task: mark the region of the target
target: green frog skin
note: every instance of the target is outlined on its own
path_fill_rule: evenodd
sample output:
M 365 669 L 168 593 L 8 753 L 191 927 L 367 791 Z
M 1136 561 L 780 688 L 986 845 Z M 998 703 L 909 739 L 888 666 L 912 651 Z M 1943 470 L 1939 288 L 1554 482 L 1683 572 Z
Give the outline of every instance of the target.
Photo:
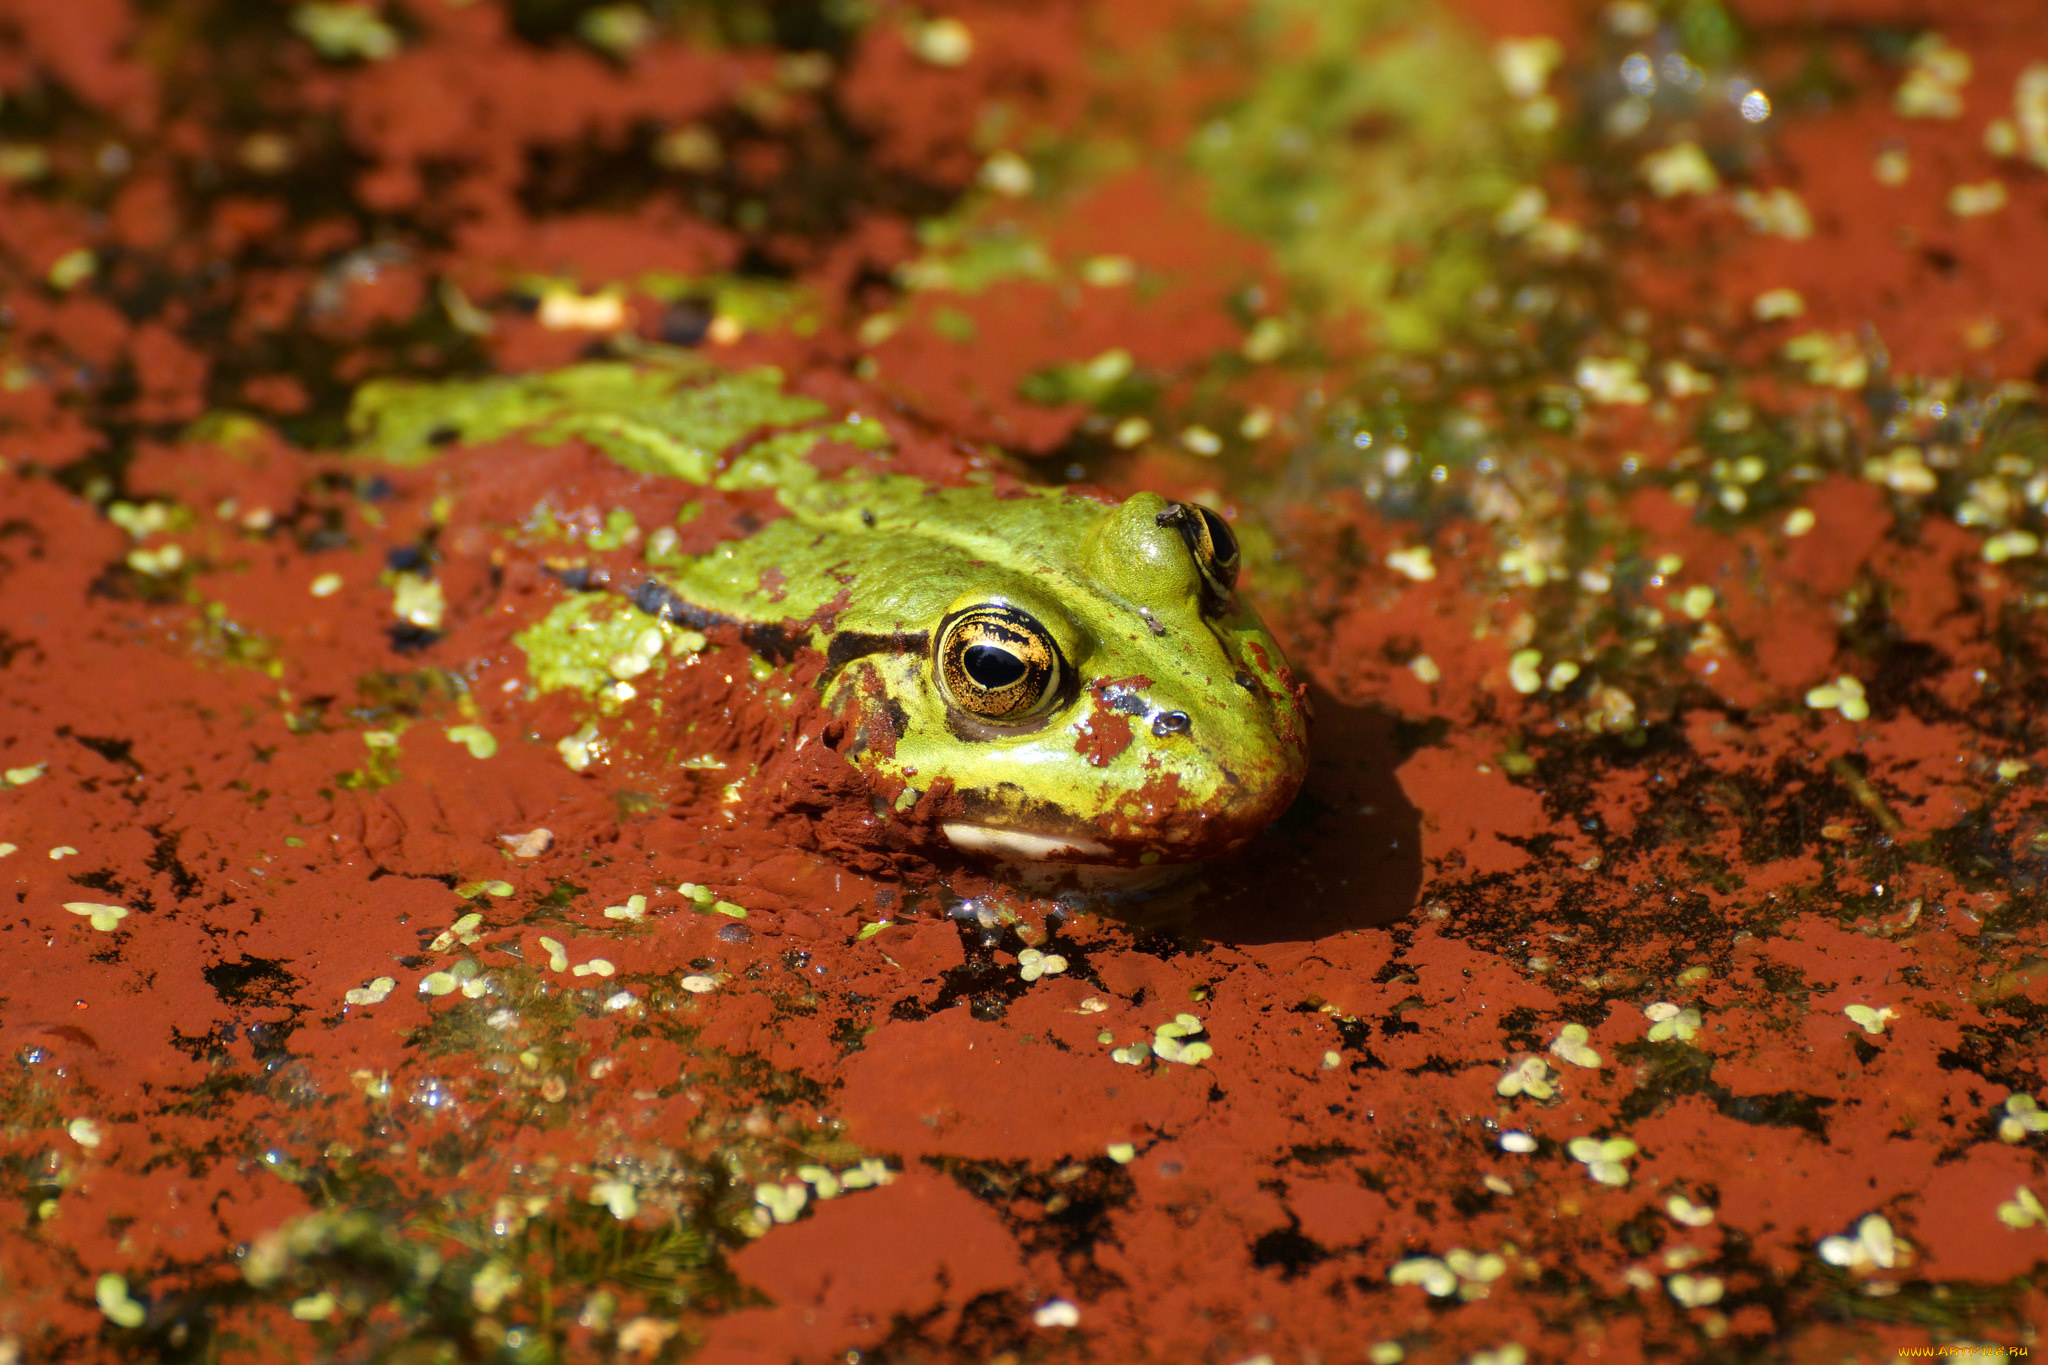
M 403 453 L 404 432 L 442 421 L 433 442 L 445 446 L 450 425 L 464 438 L 586 439 L 628 466 L 717 488 L 771 489 L 784 515 L 694 557 L 664 550 L 655 537 L 638 563 L 605 575 L 642 613 L 690 629 L 732 624 L 755 651 L 780 662 L 807 648 L 824 660 L 815 683 L 841 734 L 840 754 L 868 777 L 881 809 L 907 810 L 928 794 L 938 802 L 937 828 L 956 850 L 1018 863 L 1126 868 L 1197 861 L 1240 847 L 1288 808 L 1308 762 L 1304 701 L 1278 645 L 1236 591 L 1239 549 L 1225 519 L 1209 509 L 1145 492 L 1120 501 L 1064 489 L 967 482 L 949 487 L 894 473 L 820 473 L 790 432 L 751 443 L 743 459 L 676 442 L 676 408 L 592 390 L 586 375 L 537 405 L 528 385 L 520 408 L 479 398 L 483 385 L 433 386 L 370 395 L 386 453 Z M 817 427 L 804 429 L 844 440 L 848 426 Z M 615 384 L 642 383 L 620 366 Z

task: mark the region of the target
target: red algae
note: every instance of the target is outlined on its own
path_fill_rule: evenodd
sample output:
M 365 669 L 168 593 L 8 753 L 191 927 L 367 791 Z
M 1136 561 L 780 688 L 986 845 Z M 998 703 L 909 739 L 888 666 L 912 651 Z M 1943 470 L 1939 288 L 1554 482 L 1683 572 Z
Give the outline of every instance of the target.
M 1245 3 L 885 6 L 177 5 L 0 2 L 0 1179 L 0 1360 L 1444 1361 L 1857 1358 L 2036 1339 L 2048 1256 L 2043 579 L 2048 488 L 2043 251 L 2039 6 L 1882 1 L 1601 6 L 1462 0 L 1400 14 Z M 816 655 L 756 659 L 737 627 L 604 703 L 539 682 L 521 633 L 648 553 L 704 554 L 784 515 L 773 487 L 713 489 L 631 469 L 588 439 L 424 429 L 417 460 L 381 460 L 347 421 L 359 385 L 683 358 L 826 410 L 745 429 L 709 455 L 729 463 L 795 435 L 810 471 L 1113 497 L 1142 487 L 1228 509 L 1246 547 L 1246 580 L 1317 714 L 1303 797 L 1250 846 L 1139 897 L 1036 892 L 934 851 L 952 793 L 868 790 L 814 693 Z M 1133 733 L 1100 694 L 1074 761 L 1107 765 Z

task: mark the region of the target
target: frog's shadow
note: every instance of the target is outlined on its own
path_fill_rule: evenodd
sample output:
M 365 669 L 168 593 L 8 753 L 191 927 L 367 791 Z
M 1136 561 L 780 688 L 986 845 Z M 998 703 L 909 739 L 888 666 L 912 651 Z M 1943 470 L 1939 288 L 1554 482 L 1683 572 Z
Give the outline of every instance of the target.
M 1413 908 L 1422 880 L 1420 817 L 1394 776 L 1402 756 L 1391 714 L 1377 709 L 1345 706 L 1319 690 L 1312 697 L 1315 715 L 1310 768 L 1300 795 L 1281 819 L 1237 855 L 1204 868 L 1181 894 L 1166 893 L 1155 906 L 1127 908 L 1120 918 L 1214 942 L 1252 944 L 1307 941 L 1399 920 Z

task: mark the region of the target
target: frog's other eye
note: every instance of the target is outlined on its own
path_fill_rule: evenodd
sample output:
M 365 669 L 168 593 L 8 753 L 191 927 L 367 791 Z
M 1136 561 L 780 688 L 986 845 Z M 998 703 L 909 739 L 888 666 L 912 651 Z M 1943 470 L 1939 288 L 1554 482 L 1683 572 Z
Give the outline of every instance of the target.
M 1228 600 L 1235 587 L 1240 565 L 1240 549 L 1234 533 L 1222 516 L 1211 509 L 1193 502 L 1176 502 L 1158 518 L 1161 524 L 1177 524 L 1195 560 L 1205 585 L 1218 605 Z
M 992 604 L 969 608 L 947 619 L 937 634 L 933 657 L 936 675 L 947 700 L 969 715 L 985 721 L 1014 724 L 1031 718 L 1059 693 L 1064 663 L 1055 639 L 1037 619 L 1016 607 Z

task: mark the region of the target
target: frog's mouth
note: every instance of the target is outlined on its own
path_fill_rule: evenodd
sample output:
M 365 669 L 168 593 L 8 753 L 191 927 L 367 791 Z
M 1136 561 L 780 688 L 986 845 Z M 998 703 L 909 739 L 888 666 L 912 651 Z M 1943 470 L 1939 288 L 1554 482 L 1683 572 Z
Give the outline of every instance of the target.
M 1068 835 L 1055 835 L 963 822 L 946 822 L 942 828 L 947 838 L 955 848 L 967 853 L 991 855 L 1024 862 L 1083 863 L 1114 859 L 1114 850 L 1099 841 Z

